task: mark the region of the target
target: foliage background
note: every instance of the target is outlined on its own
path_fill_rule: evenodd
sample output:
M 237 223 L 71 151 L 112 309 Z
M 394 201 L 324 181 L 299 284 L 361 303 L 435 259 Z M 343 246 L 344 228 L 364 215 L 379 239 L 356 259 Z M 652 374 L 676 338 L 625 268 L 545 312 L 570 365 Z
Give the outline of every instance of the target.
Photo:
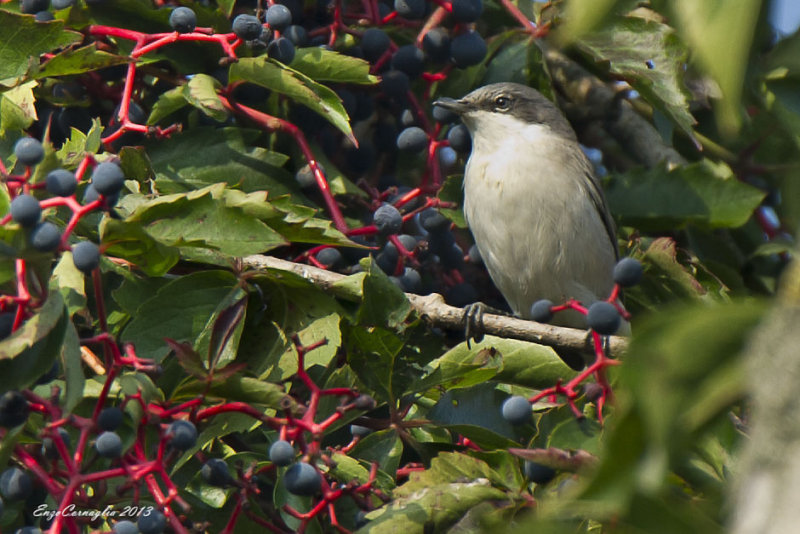
M 63 142 L 46 143 L 46 158 L 33 172 L 33 184 L 59 165 L 74 169 L 83 153 L 118 153 L 128 180 L 114 217 L 96 213 L 82 220 L 75 232 L 106 246 L 101 269 L 109 333 L 164 366 L 159 377 L 125 369 L 112 389 L 114 398 L 140 393 L 146 402 L 181 403 L 203 392 L 205 383 L 163 338 L 191 344 L 205 373 L 232 363 L 247 364 L 206 391 L 206 403 L 243 401 L 267 413 L 280 413 L 284 391 L 301 401 L 306 393 L 296 380 L 297 354 L 292 335 L 307 344 L 325 338 L 328 344 L 308 354 L 309 375 L 323 387 L 354 387 L 373 396 L 380 406 L 370 413 L 350 413 L 327 431 L 322 443 L 335 449 L 351 442 L 345 425 L 355 419 L 373 428 L 327 475 L 344 482 L 365 477 L 371 461 L 380 463 L 378 487 L 392 497 L 387 506 L 373 499 L 362 532 L 683 532 L 721 532 L 734 522 L 735 486 L 754 470 L 748 435 L 770 411 L 750 395 L 794 368 L 788 356 L 775 368 L 765 365 L 753 336 L 796 309 L 798 272 L 790 267 L 799 211 L 796 175 L 800 158 L 800 34 L 776 41 L 765 19 L 771 3 L 758 0 L 572 1 L 517 5 L 532 20 L 552 28 L 536 43 L 500 2 L 487 1 L 477 28 L 489 43 L 489 54 L 479 66 L 450 70 L 442 81 L 411 85 L 426 115 L 436 96 L 460 96 L 479 85 L 505 80 L 527 83 L 560 102 L 586 145 L 601 149 L 606 191 L 619 228 L 621 250 L 646 264 L 645 282 L 625 294 L 635 331 L 623 363 L 613 374 L 616 398 L 600 427 L 591 401 L 580 400 L 587 419 L 577 421 L 567 407 L 537 404 L 531 425 L 515 429 L 499 417 L 500 404 L 510 394 L 532 394 L 573 373 L 549 347 L 494 337 L 471 347 L 430 328 L 412 311 L 401 291 L 369 260 L 341 284 L 359 296 L 353 303 L 287 272 L 245 269 L 237 258 L 265 253 L 292 259 L 314 244 L 353 245 L 331 223 L 316 190 L 302 189 L 292 176 L 307 162 L 291 137 L 256 127 L 220 103 L 219 50 L 201 43 L 177 43 L 143 59 L 139 99 L 151 126 L 180 122 L 184 129 L 167 139 L 133 137 L 103 148 L 101 129 L 118 101 L 59 93 L 53 87 L 100 73 L 110 86 L 122 82 L 129 44 L 95 48 L 83 33 L 88 24 L 105 24 L 151 32 L 167 30 L 168 11 L 143 0 L 121 0 L 58 11 L 56 22 L 41 24 L 17 14 L 15 2 L 0 9 L 0 158 L 13 168 L 12 144 L 25 132 L 46 137 L 48 111 L 81 106 L 97 117 L 84 131 L 72 129 Z M 345 88 L 373 101 L 382 120 L 393 120 L 404 106 L 382 94 L 365 61 L 317 48 L 301 48 L 290 68 L 266 58 L 261 50 L 241 47 L 241 61 L 225 66 L 228 81 L 243 80 L 254 108 L 297 124 L 310 140 L 351 229 L 363 226 L 375 204 L 356 184 L 360 179 L 384 191 L 380 173 L 391 172 L 399 185 L 416 186 L 428 161 L 385 150 L 366 170 L 341 155 L 364 158 L 342 140 L 353 132 L 365 144 L 376 133 L 369 120 L 352 123 L 334 90 Z M 0 390 L 30 388 L 46 397 L 52 384 L 34 384 L 58 360 L 64 410 L 90 415 L 104 379 L 80 362 L 80 340 L 98 331 L 96 294 L 65 253 L 57 257 L 29 252 L 21 228 L 2 227 L 0 274 L 4 295 L 15 294 L 15 258 L 24 257 L 48 299 L 17 333 L 0 343 Z M 210 488 L 197 475 L 200 463 L 193 453 L 264 465 L 276 431 L 238 414 L 202 426 L 200 443 L 169 469 L 211 532 L 219 532 L 232 511 L 233 492 Z M 598 460 L 578 474 L 563 469 L 549 485 L 528 484 L 512 448 L 551 448 L 595 454 Z M 36 442 L 45 421 L 38 416 L 2 437 L 0 464 L 12 463 L 14 446 Z M 191 3 L 203 24 L 227 33 L 234 2 Z M 286 493 L 278 477 L 269 480 L 272 505 L 311 506 Z M 459 201 L 460 163 L 439 195 L 445 201 Z M 420 27 L 388 24 L 387 29 L 398 43 L 412 42 Z M 131 444 L 142 414 L 130 408 L 124 438 Z M 341 504 L 340 519 L 347 528 L 357 528 L 354 505 Z M 2 529 L 21 525 L 20 508 L 5 508 Z M 396 471 L 410 461 L 426 467 L 405 481 Z M 787 325 L 776 334 L 780 348 L 798 335 Z M 581 78 L 602 86 L 613 98 L 582 89 Z M 777 473 L 790 446 L 769 455 Z M 333 48 L 344 52 L 358 41 L 345 34 Z M 215 332 L 239 310 L 222 343 Z M 792 420 L 768 420 L 763 435 Z M 0 213 L 8 210 L 8 193 L 0 187 Z M 335 412 L 333 401 L 321 405 L 320 418 Z M 458 435 L 468 438 L 480 451 L 457 444 Z M 330 530 L 322 517 L 308 531 Z M 469 245 L 468 232 L 460 229 L 458 242 Z M 242 518 L 236 532 L 255 528 Z M 636 92 L 619 93 L 621 80 Z M 48 216 L 64 224 L 64 212 Z M 456 210 L 444 212 L 460 225 Z

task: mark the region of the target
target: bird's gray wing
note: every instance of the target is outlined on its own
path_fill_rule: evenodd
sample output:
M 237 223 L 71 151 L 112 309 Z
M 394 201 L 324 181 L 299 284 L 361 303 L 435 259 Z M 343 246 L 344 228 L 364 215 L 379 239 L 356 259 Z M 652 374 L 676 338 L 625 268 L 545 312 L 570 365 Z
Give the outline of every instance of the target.
M 617 242 L 615 224 L 611 216 L 605 196 L 601 185 L 595 173 L 592 163 L 585 156 L 581 158 L 581 167 L 586 179 L 588 186 L 587 191 L 595 208 L 603 223 L 613 249 L 616 261 L 619 259 L 619 252 Z

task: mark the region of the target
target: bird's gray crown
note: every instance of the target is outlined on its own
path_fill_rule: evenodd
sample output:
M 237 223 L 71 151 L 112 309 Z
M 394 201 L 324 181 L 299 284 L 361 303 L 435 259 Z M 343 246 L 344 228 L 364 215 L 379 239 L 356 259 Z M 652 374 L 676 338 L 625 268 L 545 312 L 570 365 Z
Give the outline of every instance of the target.
M 510 115 L 526 123 L 541 124 L 547 126 L 555 133 L 569 139 L 576 140 L 574 131 L 560 110 L 537 90 L 521 84 L 506 82 L 483 86 L 471 92 L 459 100 L 440 101 L 436 103 L 463 115 L 473 111 L 483 111 Z

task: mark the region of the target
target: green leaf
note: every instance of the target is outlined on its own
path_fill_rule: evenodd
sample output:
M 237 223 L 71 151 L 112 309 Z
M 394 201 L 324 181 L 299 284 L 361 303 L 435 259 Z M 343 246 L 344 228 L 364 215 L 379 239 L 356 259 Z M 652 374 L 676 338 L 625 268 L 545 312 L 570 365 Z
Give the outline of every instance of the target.
M 86 307 L 85 277 L 74 265 L 71 251 L 65 251 L 61 256 L 53 272 L 50 283 L 50 287 L 51 291 L 59 291 L 66 306 L 70 317 L 80 312 L 83 312 Z
M 271 90 L 285 95 L 296 102 L 306 106 L 322 116 L 346 135 L 353 140 L 353 136 L 348 116 L 341 101 L 334 91 L 303 74 L 283 65 L 265 56 L 254 58 L 243 58 L 231 66 L 229 76 L 231 82 L 242 80 L 258 84 Z
M 228 118 L 229 113 L 222 103 L 218 96 L 217 91 L 221 86 L 220 82 L 211 76 L 206 74 L 197 74 L 192 76 L 188 83 L 183 86 L 183 95 L 188 103 L 197 108 L 205 114 L 215 120 L 222 122 Z
M 317 81 L 326 81 L 342 83 L 369 84 L 374 84 L 378 82 L 378 78 L 370 73 L 370 64 L 365 60 L 349 56 L 333 51 L 318 47 L 298 48 L 291 64 L 292 68 Z
M 391 327 L 400 327 L 412 312 L 411 306 L 404 294 L 372 260 L 368 258 L 362 260 L 361 264 L 367 274 L 363 281 L 363 298 L 358 317 L 358 323 L 368 325 L 387 325 Z
M 578 419 L 571 417 L 555 425 L 548 438 L 548 447 L 552 447 L 567 450 L 582 450 L 594 454 L 598 453 L 601 446 L 602 428 L 596 420 L 586 418 Z
M 479 437 L 491 442 L 478 443 L 482 446 L 497 447 L 505 447 L 514 446 L 515 431 L 513 426 L 501 416 L 501 405 L 508 395 L 497 390 L 495 383 L 489 382 L 468 388 L 452 389 L 444 393 L 428 414 L 428 418 L 436 423 L 449 426 L 458 425 L 465 426 L 469 425 L 480 431 L 489 431 L 489 435 L 482 435 Z M 501 435 L 504 439 L 498 439 Z
M 623 17 L 597 31 L 581 38 L 576 44 L 582 50 L 590 54 L 595 61 L 606 63 L 610 72 L 625 79 L 650 103 L 667 115 L 691 138 L 695 121 L 689 110 L 688 95 L 683 83 L 683 75 L 688 54 L 686 47 L 679 41 L 674 30 L 667 25 L 637 17 Z
M 166 195 L 141 203 L 125 221 L 139 223 L 145 231 L 157 241 L 167 246 L 198 247 L 208 248 L 233 256 L 242 256 L 262 252 L 285 244 L 285 240 L 276 232 L 254 217 L 246 215 L 240 208 L 227 206 L 224 201 L 224 184 L 217 184 L 192 192 Z
M 101 136 L 103 128 L 99 118 L 94 118 L 90 129 L 86 134 L 75 128 L 71 128 L 70 137 L 55 154 L 65 167 L 70 167 L 77 166 L 86 154 L 96 154 L 100 148 L 101 142 Z
M 399 467 L 403 448 L 403 444 L 398 435 L 396 430 L 392 429 L 384 430 L 373 432 L 361 439 L 349 453 L 352 457 L 369 462 L 377 462 L 381 470 L 387 473 L 395 473 Z
M 33 92 L 36 82 L 31 81 L 20 85 L 3 93 L 0 93 L 0 135 L 5 135 L 7 131 L 23 130 L 27 129 L 38 117 L 34 106 L 35 98 Z
M 146 143 L 146 148 L 156 175 L 156 189 L 163 194 L 190 191 L 221 182 L 240 187 L 245 192 L 266 191 L 275 196 L 300 192 L 290 173 L 281 168 L 289 159 L 285 155 L 262 148 L 249 146 L 258 136 L 259 132 L 237 128 L 213 128 L 199 127 L 169 138 Z
M 63 344 L 68 317 L 61 294 L 57 291 L 52 291 L 40 309 L 24 322 L 22 326 L 9 337 L 0 342 L 0 390 L 22 389 L 30 385 L 40 376 L 50 369 Z
M 132 263 L 150 276 L 164 276 L 180 259 L 178 249 L 164 244 L 155 239 L 138 223 L 104 218 L 100 227 L 101 241 L 108 247 L 104 250 L 111 256 L 122 258 Z
M 495 472 L 482 460 L 458 453 L 442 453 L 432 460 L 430 469 L 412 473 L 408 482 L 393 491 L 395 498 L 391 503 L 368 514 L 369 523 L 357 532 L 364 533 L 402 532 L 409 534 L 431 532 L 446 532 L 472 508 L 486 501 L 508 499 L 506 493 L 491 486 L 492 482 L 505 483 L 505 477 Z
M 437 195 L 439 199 L 445 202 L 451 202 L 456 204 L 457 208 L 439 208 L 440 212 L 454 223 L 460 228 L 467 228 L 467 224 L 462 210 L 464 194 L 463 191 L 463 174 L 456 176 L 448 176 Z
M 758 19 L 762 0 L 716 0 L 712 2 L 698 2 L 694 0 L 672 0 L 668 2 L 662 0 L 657 4 L 664 4 L 671 14 L 671 22 L 692 51 L 693 60 L 718 83 L 722 94 L 717 106 L 717 122 L 723 133 L 731 134 L 738 128 L 743 114 L 740 108 L 743 84 L 756 26 L 753 21 Z
M 79 41 L 83 38 L 80 33 L 64 30 L 62 21 L 55 21 L 48 23 L 40 23 L 35 21 L 34 17 L 22 15 L 5 10 L 0 10 L 0 33 L 3 37 L 0 47 L 0 84 L 8 86 L 16 85 L 25 75 L 36 72 L 39 62 L 39 56 L 44 53 Z
M 200 334 L 216 309 L 220 301 L 225 298 L 236 285 L 236 279 L 232 274 L 221 271 L 201 271 L 177 278 L 159 289 L 154 295 L 139 306 L 136 315 L 122 332 L 121 340 L 135 343 L 137 354 L 144 358 L 153 358 L 159 361 L 170 351 L 163 338 L 194 342 Z
M 582 37 L 588 32 L 596 28 L 615 14 L 634 7 L 636 1 L 630 0 L 572 0 L 566 4 L 564 16 L 564 24 L 559 30 L 558 34 L 563 43 Z
M 228 402 L 234 401 L 264 405 L 271 408 L 283 410 L 284 404 L 287 400 L 291 400 L 279 385 L 249 377 L 233 376 L 222 382 L 217 382 L 208 387 L 205 383 L 195 382 L 178 390 L 182 395 L 193 396 L 205 393 L 208 398 L 222 399 Z
M 613 177 L 606 190 L 612 213 L 619 217 L 624 225 L 630 225 L 646 231 L 670 230 L 690 224 L 711 228 L 733 228 L 743 225 L 750 217 L 764 197 L 765 193 L 738 180 L 727 165 L 704 160 L 668 171 L 664 166 L 647 170 L 636 170 Z
M 72 412 L 77 405 L 84 397 L 85 378 L 81 356 L 79 336 L 72 322 L 67 322 L 61 354 L 61 363 L 65 378 L 65 385 L 64 408 L 67 413 Z
M 95 43 L 79 48 L 69 48 L 57 54 L 42 65 L 36 76 L 37 79 L 78 74 L 100 69 L 116 65 L 127 64 L 129 60 L 123 56 L 111 54 L 107 52 L 97 50 Z
M 189 104 L 184 86 L 179 86 L 171 89 L 160 94 L 157 100 L 153 106 L 147 121 L 147 125 L 154 125 L 181 108 Z

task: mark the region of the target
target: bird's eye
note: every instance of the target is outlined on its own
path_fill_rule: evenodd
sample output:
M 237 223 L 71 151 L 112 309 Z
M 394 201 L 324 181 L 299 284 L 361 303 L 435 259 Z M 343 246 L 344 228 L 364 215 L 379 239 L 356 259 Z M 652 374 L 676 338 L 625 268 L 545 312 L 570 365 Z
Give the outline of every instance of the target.
M 495 98 L 494 103 L 497 110 L 504 111 L 509 109 L 511 104 L 510 98 L 505 96 L 499 96 Z

